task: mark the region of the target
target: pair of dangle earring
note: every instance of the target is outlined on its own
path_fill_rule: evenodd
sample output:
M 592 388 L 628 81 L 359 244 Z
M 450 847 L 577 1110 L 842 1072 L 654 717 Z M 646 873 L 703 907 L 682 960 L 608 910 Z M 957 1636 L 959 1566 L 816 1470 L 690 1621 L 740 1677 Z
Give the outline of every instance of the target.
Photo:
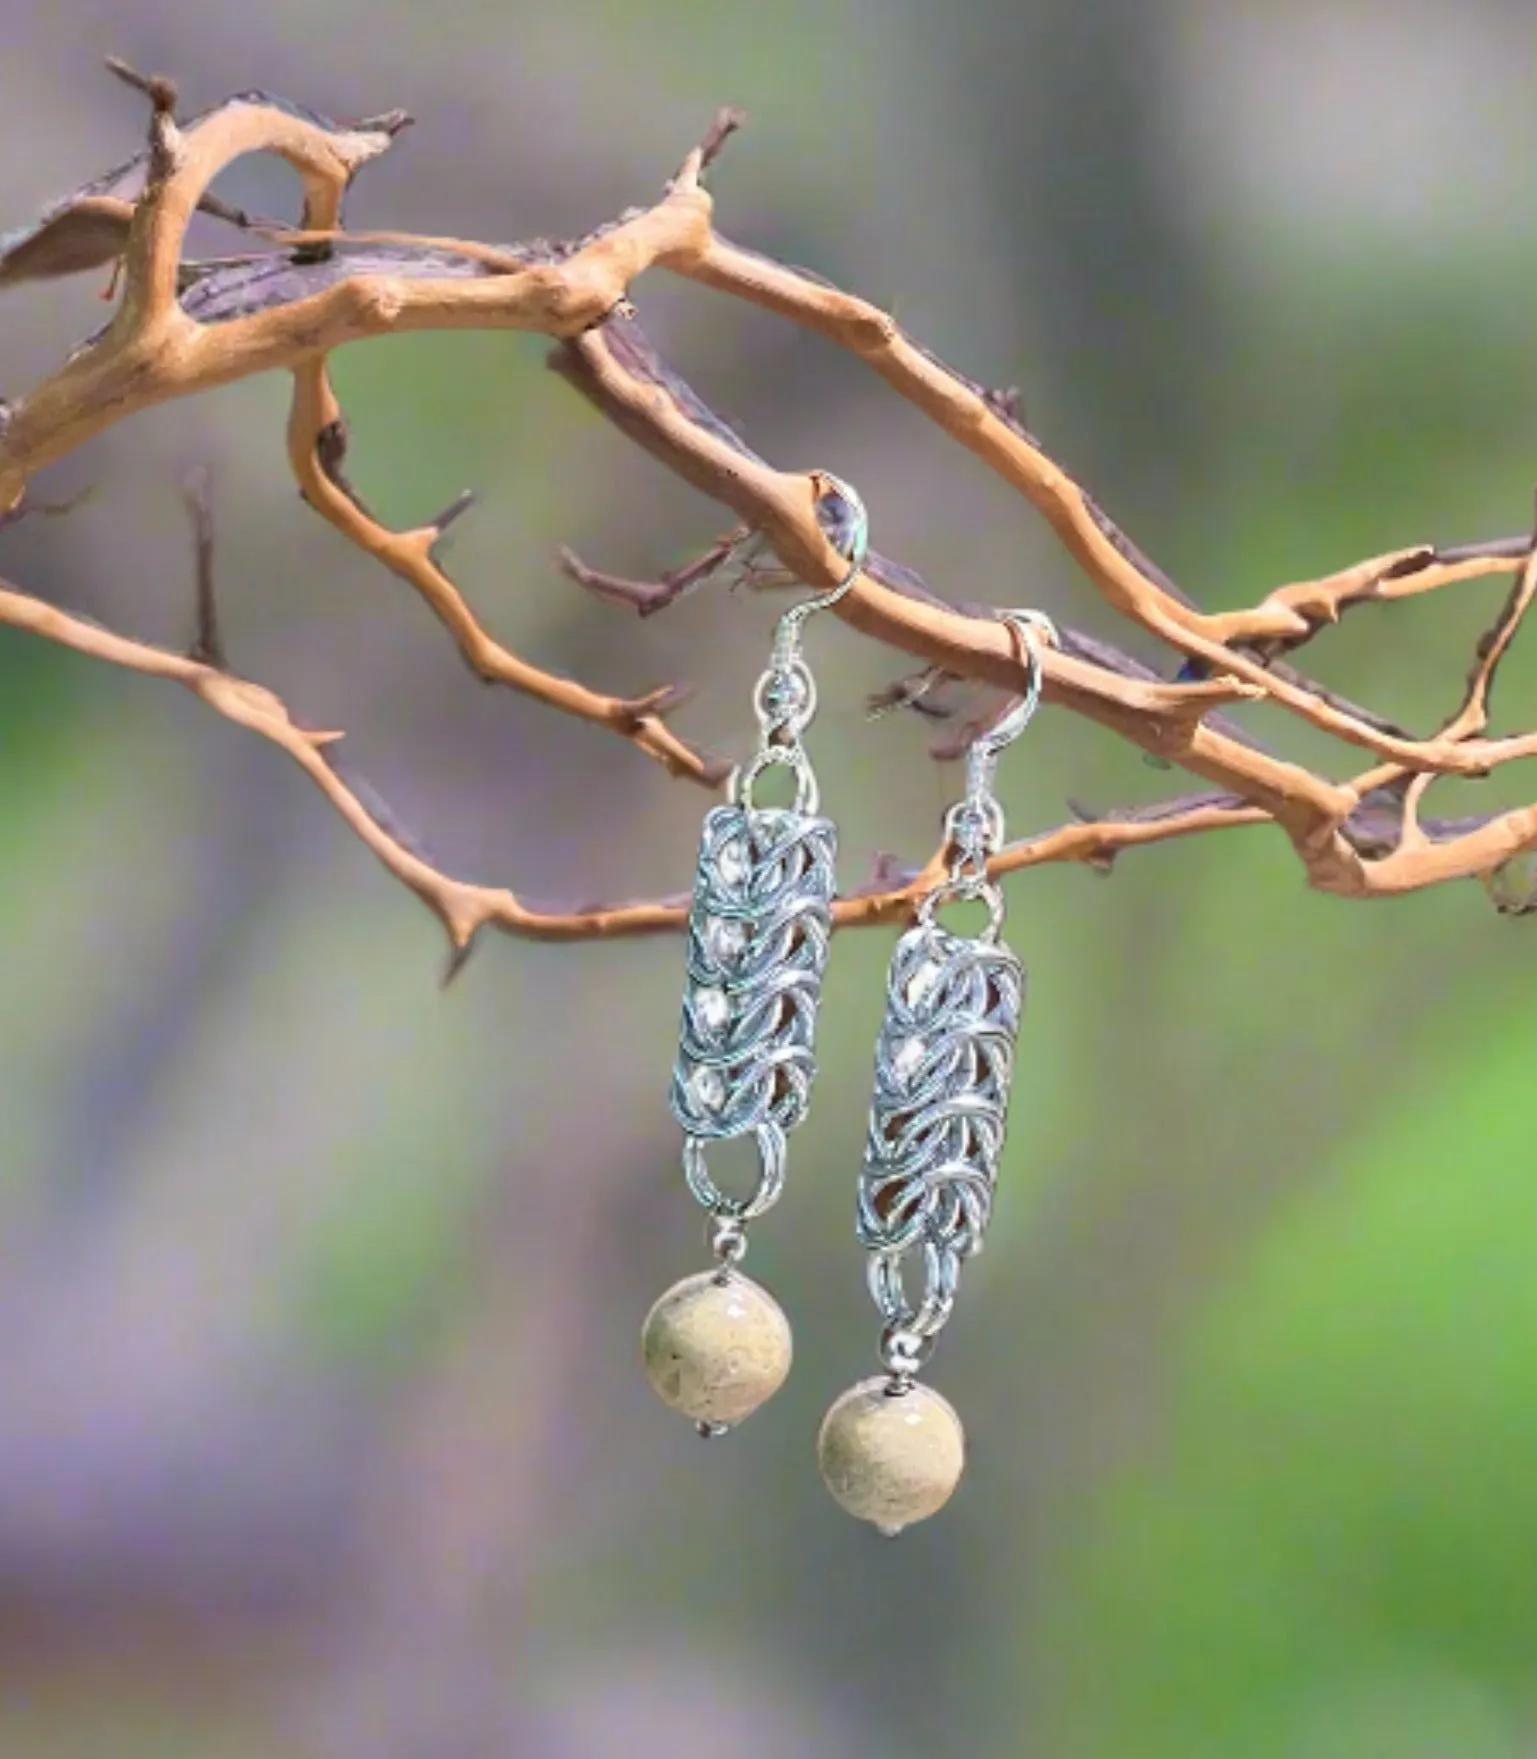
M 817 511 L 850 565 L 834 590 L 798 604 L 779 621 L 771 661 L 754 694 L 761 733 L 756 757 L 732 778 L 731 801 L 706 816 L 687 933 L 687 977 L 670 1104 L 684 1132 L 683 1168 L 690 1191 L 710 1216 L 709 1243 L 717 1266 L 678 1282 L 655 1302 L 642 1328 L 642 1360 L 654 1391 L 708 1436 L 725 1433 L 778 1391 L 792 1364 L 791 1330 L 777 1301 L 740 1271 L 748 1223 L 769 1210 L 784 1188 L 787 1134 L 805 1118 L 815 1069 L 814 1040 L 835 895 L 836 828 L 818 812 L 817 783 L 800 737 L 816 712 L 816 687 L 800 650 L 805 619 L 847 593 L 862 568 L 869 540 L 866 515 L 857 493 L 827 476 Z M 856 1236 L 869 1253 L 868 1285 L 882 1320 L 882 1374 L 850 1388 L 827 1412 L 817 1442 L 824 1481 L 842 1507 L 890 1536 L 938 1511 L 953 1493 L 964 1468 L 964 1431 L 950 1403 L 917 1379 L 954 1307 L 963 1263 L 980 1251 L 998 1175 L 1025 983 L 1021 961 L 1001 940 L 1005 901 L 987 866 L 1003 842 L 1004 816 L 992 788 L 1000 754 L 1028 725 L 1041 699 L 1041 637 L 1057 642 L 1051 621 L 1037 612 L 1005 612 L 1031 659 L 1026 695 L 967 751 L 966 794 L 945 816 L 950 873 L 920 904 L 891 959 L 857 1207 Z M 723 1193 L 706 1164 L 708 1144 L 751 1135 L 757 1148 L 758 1180 L 745 1199 Z M 796 790 L 790 808 L 758 807 L 755 783 L 773 767 L 789 768 Z M 982 902 L 988 920 L 975 936 L 957 935 L 935 919 L 949 902 Z M 904 1271 L 918 1257 L 922 1291 L 910 1293 Z
M 954 1307 L 963 1265 L 981 1249 L 996 1186 L 1025 987 L 1023 964 L 1001 939 L 1005 901 L 986 864 L 1002 845 L 1005 821 L 992 787 L 1000 754 L 1028 725 L 1041 698 L 1041 636 L 1056 644 L 1056 629 L 1040 612 L 1007 612 L 1031 659 L 1027 693 L 1016 706 L 968 749 L 965 797 L 948 812 L 944 827 L 952 859 L 948 877 L 918 905 L 916 922 L 897 942 L 888 970 L 885 1014 L 876 1049 L 875 1080 L 857 1203 L 856 1236 L 869 1253 L 868 1285 L 881 1319 L 880 1355 L 885 1372 L 844 1392 L 827 1413 L 817 1440 L 823 1480 L 842 1507 L 890 1536 L 938 1511 L 953 1493 L 965 1466 L 964 1430 L 949 1401 L 917 1379 Z M 960 936 L 935 921 L 937 911 L 950 902 L 981 902 L 987 909 L 987 923 L 974 936 Z M 905 1273 L 911 1267 L 920 1288 L 910 1291 Z
M 738 1268 L 747 1246 L 746 1225 L 772 1207 L 784 1188 L 788 1135 L 806 1116 L 815 1068 L 815 1030 L 831 931 L 837 845 L 835 824 L 820 814 L 818 785 L 801 737 L 817 710 L 816 686 L 801 649 L 805 620 L 849 591 L 863 567 L 868 541 L 868 516 L 856 492 L 823 473 L 817 515 L 850 565 L 838 587 L 793 606 L 778 623 L 771 658 L 754 691 L 760 738 L 756 755 L 731 780 L 729 804 L 714 807 L 705 818 L 687 933 L 687 974 L 670 1106 L 684 1132 L 683 1169 L 689 1190 L 710 1217 L 708 1236 L 716 1267 L 682 1280 L 657 1299 L 642 1328 L 642 1357 L 648 1380 L 663 1402 L 691 1419 L 705 1436 L 720 1435 L 755 1411 L 785 1380 L 793 1357 L 790 1327 L 776 1300 Z M 732 1197 L 720 1188 L 706 1163 L 709 1144 L 747 1136 L 755 1139 L 757 1180 L 747 1197 Z M 754 794 L 761 777 L 777 767 L 789 770 L 795 792 L 790 807 L 758 806 Z M 737 565 L 752 575 L 760 540 L 753 538 Z

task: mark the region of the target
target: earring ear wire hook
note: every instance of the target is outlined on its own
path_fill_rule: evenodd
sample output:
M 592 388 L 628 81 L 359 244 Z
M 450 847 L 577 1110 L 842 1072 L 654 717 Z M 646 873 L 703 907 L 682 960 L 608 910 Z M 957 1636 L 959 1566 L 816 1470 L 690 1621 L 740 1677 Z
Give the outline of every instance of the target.
M 991 729 L 974 740 L 967 751 L 967 805 L 982 812 L 992 796 L 992 785 L 1001 753 L 1022 734 L 1034 716 L 1041 699 L 1043 675 L 1042 637 L 1055 647 L 1060 643 L 1055 623 L 1044 613 L 1033 610 L 1006 610 L 999 617 L 1017 632 L 1030 661 L 1026 690 L 1016 704 Z
M 803 628 L 810 615 L 835 603 L 851 589 L 862 570 L 868 550 L 868 513 L 856 490 L 828 472 L 817 472 L 818 504 L 835 499 L 845 511 L 833 540 L 849 562 L 847 573 L 833 588 L 800 601 L 779 617 L 769 665 L 755 687 L 754 702 L 760 725 L 760 745 L 747 767 L 734 770 L 729 787 L 732 801 L 753 805 L 753 786 L 761 772 L 773 767 L 789 767 L 796 779 L 795 811 L 816 813 L 819 791 L 800 737 L 817 711 L 817 684 L 801 653 Z
M 787 667 L 798 659 L 801 635 L 806 621 L 816 612 L 832 606 L 850 591 L 863 569 L 868 551 L 869 527 L 868 513 L 859 493 L 841 479 L 827 472 L 818 472 L 817 476 L 825 486 L 817 498 L 819 502 L 837 496 L 849 510 L 851 517 L 846 547 L 840 545 L 850 564 L 843 579 L 831 589 L 798 602 L 782 615 L 777 625 L 774 646 L 774 661 Z

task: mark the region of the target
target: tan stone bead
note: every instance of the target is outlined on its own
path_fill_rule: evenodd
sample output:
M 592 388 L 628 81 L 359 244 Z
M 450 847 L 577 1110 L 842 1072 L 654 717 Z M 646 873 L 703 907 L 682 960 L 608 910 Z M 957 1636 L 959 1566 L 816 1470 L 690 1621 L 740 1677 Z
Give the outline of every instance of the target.
M 827 1412 L 818 1439 L 818 1461 L 831 1494 L 853 1516 L 871 1522 L 889 1536 L 936 1513 L 949 1499 L 961 1477 L 965 1461 L 964 1427 L 945 1397 L 918 1382 L 895 1394 L 888 1376 L 869 1379 L 846 1391 Z
M 733 1269 L 704 1272 L 680 1281 L 660 1297 L 648 1314 L 642 1330 L 642 1357 L 648 1381 L 664 1403 L 710 1430 L 741 1423 L 783 1384 L 792 1362 L 792 1336 L 786 1317 L 776 1301 L 757 1283 Z

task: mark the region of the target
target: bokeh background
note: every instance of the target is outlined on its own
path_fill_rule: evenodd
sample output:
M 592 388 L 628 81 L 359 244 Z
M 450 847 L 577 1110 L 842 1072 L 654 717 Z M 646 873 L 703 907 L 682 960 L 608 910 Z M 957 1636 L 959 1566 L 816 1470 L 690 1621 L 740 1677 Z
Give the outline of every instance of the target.
M 872 1363 L 874 1325 L 848 1223 L 889 934 L 844 937 L 831 966 L 817 1103 L 752 1261 L 795 1318 L 798 1368 L 783 1394 L 730 1443 L 706 1448 L 652 1402 L 635 1366 L 638 1317 L 702 1253 L 665 1102 L 680 979 L 673 941 L 560 950 L 495 941 L 441 994 L 442 937 L 284 761 L 180 693 L 0 630 L 0 1756 L 594 1759 L 601 1755 L 848 1759 L 1512 1759 L 1537 1752 L 1537 1184 L 1531 1158 L 1534 932 L 1466 884 L 1369 908 L 1310 895 L 1282 838 L 1253 829 L 1014 881 L 1011 926 L 1034 983 L 997 1224 L 932 1371 L 969 1420 L 974 1458 L 952 1509 L 890 1546 L 844 1519 L 817 1481 L 811 1443 L 825 1402 Z M 576 233 L 655 192 L 722 102 L 752 113 L 713 177 L 723 230 L 864 291 L 967 373 L 1024 387 L 1029 421 L 1174 576 L 1213 608 L 1394 545 L 1522 530 L 1537 474 L 1530 277 L 1537 264 L 1537 73 L 1522 0 L 1308 0 L 1239 8 L 1202 0 L 702 4 L 64 0 L 5 14 L 0 226 L 136 149 L 143 106 L 98 69 L 107 51 L 178 77 L 189 108 L 254 84 L 343 117 L 403 104 L 420 121 L 355 188 L 350 223 L 501 239 Z M 426 610 L 300 506 L 282 461 L 286 382 L 273 377 L 136 418 L 49 474 L 43 489 L 97 488 L 80 512 L 7 531 L 0 571 L 27 589 L 150 640 L 186 639 L 192 575 L 179 479 L 211 466 L 231 657 L 315 724 L 347 727 L 349 757 L 449 869 L 547 898 L 646 893 L 687 883 L 703 799 L 612 739 L 474 683 Z M 774 603 L 706 593 L 643 625 L 559 578 L 556 545 L 632 575 L 678 564 L 730 521 L 609 430 L 545 369 L 539 338 L 457 336 L 379 341 L 336 357 L 359 487 L 395 523 L 415 523 L 470 484 L 483 499 L 451 539 L 453 572 L 492 630 L 535 659 L 619 691 L 700 680 L 684 729 L 740 756 Z M 813 336 L 657 275 L 634 291 L 674 363 L 776 463 L 834 468 L 864 490 L 878 544 L 954 597 L 1036 605 L 1168 663 L 1114 621 L 1021 504 L 859 368 Z M 862 696 L 904 668 L 829 621 L 809 642 L 824 690 L 813 746 L 854 882 L 874 849 L 923 854 L 957 773 L 932 764 L 916 720 L 864 721 Z M 1352 618 L 1309 652 L 1326 680 L 1421 728 L 1448 711 L 1503 580 Z M 1003 771 L 1013 830 L 1178 789 L 1105 734 L 1047 711 Z M 17 396 L 102 318 L 95 277 L 6 296 L 0 389 Z M 243 164 L 220 187 L 266 210 L 294 211 L 286 172 Z M 1500 725 L 1531 724 L 1537 667 L 1519 651 L 1501 677 Z M 1338 774 L 1351 755 L 1272 717 L 1252 730 Z M 1530 777 L 1438 788 L 1433 811 L 1518 800 Z

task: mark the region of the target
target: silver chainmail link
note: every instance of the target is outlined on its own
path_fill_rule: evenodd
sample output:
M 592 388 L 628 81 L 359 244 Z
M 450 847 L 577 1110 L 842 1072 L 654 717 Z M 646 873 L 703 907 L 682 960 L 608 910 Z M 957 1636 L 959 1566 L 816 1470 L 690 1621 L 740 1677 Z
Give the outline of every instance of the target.
M 686 983 L 679 1048 L 671 1091 L 672 1111 L 685 1132 L 683 1163 L 689 1189 L 716 1219 L 742 1223 L 765 1212 L 779 1196 L 785 1173 L 785 1137 L 806 1115 L 814 1069 L 814 1031 L 829 943 L 835 882 L 836 832 L 830 819 L 791 810 L 753 809 L 736 804 L 714 807 L 706 818 L 688 930 Z M 730 1198 L 717 1187 L 705 1163 L 707 1142 L 754 1134 L 760 1156 L 757 1186 L 747 1198 Z
M 743 1224 L 765 1212 L 779 1196 L 785 1179 L 786 1137 L 806 1116 L 815 1068 L 814 1037 L 830 938 L 837 846 L 835 824 L 819 814 L 818 785 L 801 737 L 817 710 L 817 687 L 800 649 L 806 619 L 847 592 L 861 571 L 868 541 L 865 510 L 856 492 L 829 476 L 819 512 L 851 566 L 837 588 L 794 605 L 779 621 L 770 663 L 754 690 L 760 737 L 756 755 L 732 777 L 730 804 L 713 808 L 705 818 L 688 928 L 687 967 L 679 1046 L 671 1089 L 671 1108 L 685 1134 L 682 1165 L 691 1193 L 713 1218 L 712 1249 L 723 1262 L 735 1262 L 745 1250 Z M 756 1185 L 745 1198 L 723 1193 L 706 1165 L 707 1144 L 752 1134 L 760 1160 Z M 788 768 L 795 788 L 791 807 L 758 807 L 754 797 L 759 778 L 770 768 Z M 744 546 L 749 567 L 762 543 L 755 535 Z
M 895 1384 L 905 1384 L 926 1361 L 956 1299 L 963 1264 L 980 1250 L 996 1186 L 1025 989 L 1024 966 L 1000 938 L 1004 913 L 1002 892 L 988 876 L 987 861 L 1003 844 L 1003 815 L 992 789 L 999 753 L 1029 722 L 1040 697 L 1039 629 L 1056 638 L 1050 622 L 1038 613 L 1008 613 L 1006 618 L 1020 629 L 1033 662 L 1029 692 L 992 732 L 977 739 L 968 751 L 966 797 L 947 813 L 945 829 L 952 856 L 949 877 L 919 905 L 916 924 L 899 939 L 888 971 L 886 1009 L 876 1049 L 874 1089 L 857 1200 L 856 1236 L 869 1253 L 870 1292 L 883 1320 L 882 1356 Z M 973 938 L 956 935 L 934 920 L 936 910 L 949 901 L 982 901 L 989 921 Z M 910 1292 L 905 1271 L 921 1274 L 921 1291 Z
M 877 1046 L 875 1081 L 857 1209 L 857 1238 L 870 1252 L 870 1289 L 890 1335 L 929 1341 L 947 1321 L 954 1303 L 963 1262 L 979 1250 L 989 1216 L 1002 1146 L 1026 978 L 1017 956 L 986 934 L 966 940 L 933 923 L 921 923 L 900 937 L 888 974 L 886 1013 Z M 904 1283 L 904 1264 L 921 1253 L 922 1293 L 912 1297 Z

